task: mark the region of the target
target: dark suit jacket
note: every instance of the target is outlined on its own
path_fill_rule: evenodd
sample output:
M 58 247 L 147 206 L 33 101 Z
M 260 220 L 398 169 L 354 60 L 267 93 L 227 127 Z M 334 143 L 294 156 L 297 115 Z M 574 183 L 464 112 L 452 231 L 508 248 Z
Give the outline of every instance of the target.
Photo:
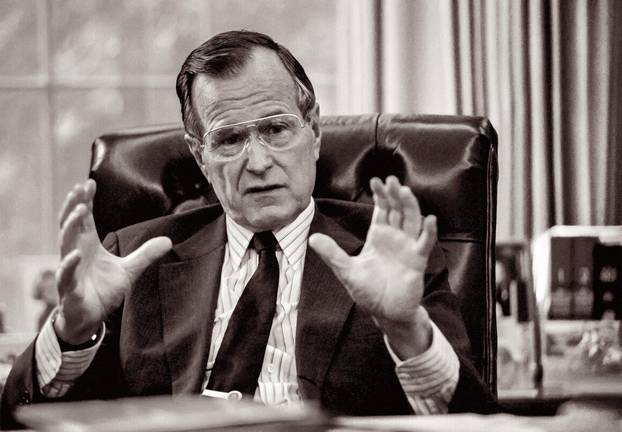
M 110 398 L 139 395 L 199 393 L 207 361 L 226 241 L 224 217 L 221 206 L 210 206 L 188 213 L 156 219 L 111 234 L 104 242 L 109 250 L 123 257 L 154 236 L 165 235 L 172 239 L 174 246 L 170 253 L 147 269 L 126 297 L 123 305 L 107 322 L 107 334 L 92 364 L 63 400 Z M 332 272 L 312 250 L 307 249 L 298 314 L 296 356 L 299 385 L 304 399 L 319 400 L 324 408 L 340 414 L 357 415 L 403 414 L 412 412 L 394 371 L 394 364 L 387 351 L 381 333 L 367 314 L 356 305 Z M 449 410 L 487 412 L 492 409 L 493 398 L 469 361 L 469 342 L 460 315 L 457 300 L 449 290 L 446 267 L 441 249 L 436 246 L 426 270 L 424 304 L 431 317 L 452 344 L 460 359 L 460 379 Z M 371 206 L 331 200 L 317 200 L 316 212 L 310 231 L 328 234 L 349 254 L 357 254 L 362 247 L 371 216 Z M 2 399 L 2 417 L 4 426 L 12 425 L 11 412 L 16 405 L 46 400 L 38 391 L 33 343 L 16 363 L 8 379 Z

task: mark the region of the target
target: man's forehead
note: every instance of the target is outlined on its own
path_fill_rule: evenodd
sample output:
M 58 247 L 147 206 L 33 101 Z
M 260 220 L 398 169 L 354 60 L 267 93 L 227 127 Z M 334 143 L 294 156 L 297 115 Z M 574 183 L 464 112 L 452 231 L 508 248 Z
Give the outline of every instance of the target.
M 209 118 L 232 109 L 249 109 L 274 104 L 286 110 L 297 108 L 297 95 L 296 86 L 293 79 L 277 55 L 272 51 L 262 48 L 254 49 L 245 65 L 235 73 L 221 78 L 200 74 L 195 77 L 192 88 L 192 101 L 200 117 L 204 121 Z

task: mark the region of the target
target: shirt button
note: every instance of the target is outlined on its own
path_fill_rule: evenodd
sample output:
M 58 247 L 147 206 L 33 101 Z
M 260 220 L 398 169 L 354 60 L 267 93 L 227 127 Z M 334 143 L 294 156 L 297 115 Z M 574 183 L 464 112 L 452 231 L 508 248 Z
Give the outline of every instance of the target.
M 398 376 L 399 379 L 402 380 L 409 380 L 411 378 L 409 374 L 405 373 L 400 373 Z
M 275 373 L 275 369 L 276 369 L 274 365 L 273 364 L 269 364 L 267 367 L 268 372 L 271 374 Z

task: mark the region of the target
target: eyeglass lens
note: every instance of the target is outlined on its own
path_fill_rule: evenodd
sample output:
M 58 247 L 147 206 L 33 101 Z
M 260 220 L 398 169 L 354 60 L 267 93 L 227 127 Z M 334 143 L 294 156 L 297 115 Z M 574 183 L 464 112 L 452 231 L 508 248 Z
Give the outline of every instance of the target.
M 234 125 L 222 127 L 208 133 L 206 136 L 207 151 L 219 157 L 231 157 L 236 156 L 243 151 L 251 136 L 253 129 L 255 129 L 259 139 L 267 146 L 277 150 L 282 150 L 294 144 L 294 138 L 297 132 L 302 126 L 302 122 L 294 114 L 283 114 L 260 119 L 250 122 Z

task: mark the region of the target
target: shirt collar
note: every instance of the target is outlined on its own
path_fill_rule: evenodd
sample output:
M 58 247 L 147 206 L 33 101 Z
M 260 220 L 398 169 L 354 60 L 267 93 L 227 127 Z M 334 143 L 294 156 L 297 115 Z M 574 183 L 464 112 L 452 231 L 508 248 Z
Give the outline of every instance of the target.
M 310 227 L 315 211 L 315 204 L 312 197 L 309 203 L 305 209 L 289 224 L 278 230 L 273 232 L 278 244 L 289 264 L 293 265 L 303 257 L 306 249 L 306 243 Z M 227 215 L 225 218 L 229 251 L 232 265 L 234 269 L 238 268 L 248 248 L 254 232 L 240 225 Z

